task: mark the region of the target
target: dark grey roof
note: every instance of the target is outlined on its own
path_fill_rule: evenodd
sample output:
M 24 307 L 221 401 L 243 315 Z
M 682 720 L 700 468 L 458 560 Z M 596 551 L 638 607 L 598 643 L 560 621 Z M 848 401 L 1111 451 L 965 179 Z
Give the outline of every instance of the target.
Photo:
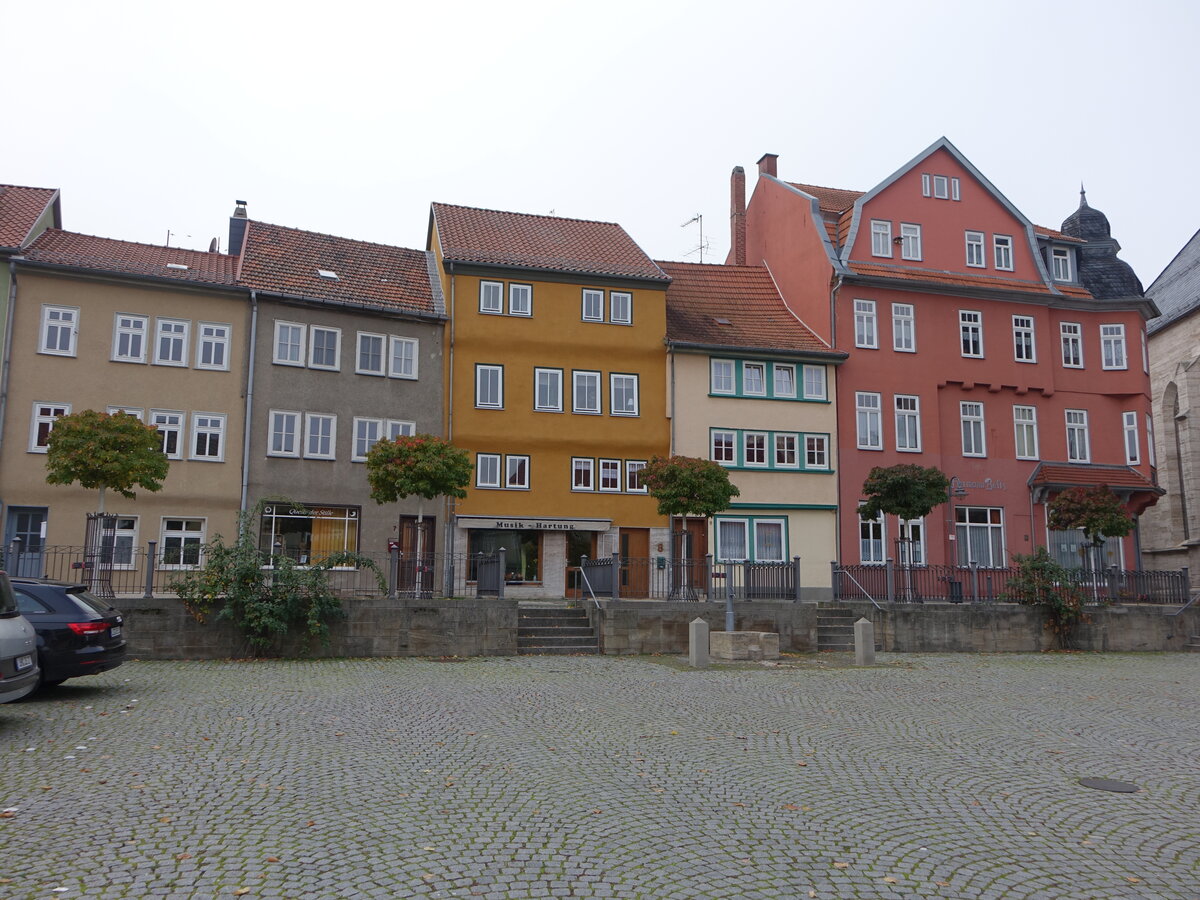
M 1152 284 L 1147 293 L 1155 302 L 1163 314 L 1148 323 L 1148 332 L 1154 333 L 1195 310 L 1200 304 L 1200 231 L 1197 231 Z
M 1066 235 L 1087 241 L 1077 248 L 1079 282 L 1098 300 L 1119 299 L 1143 296 L 1142 284 L 1129 264 L 1118 258 L 1120 244 L 1112 238 L 1108 219 L 1102 212 L 1088 205 L 1085 192 L 1081 189 L 1080 207 L 1063 222 L 1061 230 Z

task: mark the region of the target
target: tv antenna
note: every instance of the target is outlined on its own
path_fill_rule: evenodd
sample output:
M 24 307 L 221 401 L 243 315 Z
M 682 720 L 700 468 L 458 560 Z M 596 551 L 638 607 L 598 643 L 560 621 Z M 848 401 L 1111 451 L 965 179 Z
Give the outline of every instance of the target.
M 699 252 L 699 261 L 703 264 L 704 254 L 709 247 L 704 237 L 703 224 L 703 213 L 698 213 L 680 225 L 680 227 L 686 227 L 694 223 L 698 223 L 699 227 L 699 241 L 698 245 L 684 255 L 689 256 L 695 253 Z

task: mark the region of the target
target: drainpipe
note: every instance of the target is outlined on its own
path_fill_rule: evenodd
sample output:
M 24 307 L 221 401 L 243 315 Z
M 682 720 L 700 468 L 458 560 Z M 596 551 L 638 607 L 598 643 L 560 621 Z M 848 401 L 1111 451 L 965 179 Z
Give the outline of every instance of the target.
M 257 298 L 257 291 L 252 290 L 250 294 L 251 314 L 247 370 L 247 383 L 244 418 L 242 473 L 240 503 L 240 512 L 245 513 L 247 509 L 247 501 L 250 460 L 251 430 L 255 368 L 257 320 L 258 315 Z
M 668 342 L 668 349 L 670 364 L 670 408 L 671 412 L 670 429 L 670 438 L 669 455 L 674 455 L 676 446 L 676 383 L 675 356 L 673 348 Z
M 14 311 L 16 295 L 16 281 L 15 263 L 10 259 L 9 264 L 10 283 L 8 305 L 6 312 L 3 351 L 3 360 L 0 369 L 0 443 L 3 439 L 5 415 L 7 406 Z M 0 535 L 4 534 L 5 529 L 6 517 L 2 517 L 0 521 Z M 0 496 L 0 515 L 6 512 L 6 506 Z
M 843 450 L 838 424 L 841 416 L 840 405 L 840 387 L 836 387 L 832 392 L 835 410 L 834 427 L 839 459 L 836 466 L 835 479 L 835 536 L 834 555 L 840 564 L 842 557 L 842 480 L 843 466 L 839 463 Z M 830 292 L 830 330 L 829 341 L 831 350 L 836 350 L 836 302 L 843 278 L 839 274 L 834 282 Z M 840 380 L 837 366 L 830 365 L 830 369 L 834 375 L 835 383 Z
M 456 315 L 456 279 L 451 262 L 446 267 L 450 274 L 450 300 L 449 333 L 446 350 L 448 357 L 448 373 L 446 379 L 446 407 L 447 411 L 446 430 L 446 441 L 453 443 L 454 385 L 454 358 Z M 444 557 L 443 592 L 448 596 L 453 596 L 454 587 L 453 552 L 453 543 L 456 525 L 456 500 L 451 497 L 445 508 L 444 525 L 445 532 L 444 543 L 445 553 Z

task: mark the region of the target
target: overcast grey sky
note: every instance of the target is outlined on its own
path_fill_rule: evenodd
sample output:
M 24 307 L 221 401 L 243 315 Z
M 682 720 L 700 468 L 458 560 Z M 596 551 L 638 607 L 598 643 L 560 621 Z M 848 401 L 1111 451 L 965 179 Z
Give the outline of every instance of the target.
M 865 191 L 944 134 L 1033 222 L 1056 228 L 1076 207 L 1081 179 L 1091 204 L 1107 213 L 1123 253 L 1147 286 L 1200 225 L 1196 96 L 1200 5 L 1189 0 L 971 3 L 931 0 L 737 4 L 672 0 L 495 3 L 123 2 L 20 3 L 2 0 L 5 38 L 0 70 L 9 97 L 0 145 L 0 182 L 61 188 L 67 229 L 137 241 L 207 248 L 212 236 L 225 237 L 234 199 L 246 199 L 252 218 L 366 240 L 424 248 L 430 201 L 620 222 L 654 258 L 697 260 L 698 228 L 680 224 L 701 212 L 710 246 L 705 261 L 722 261 L 728 248 L 728 177 L 734 164 L 753 168 L 762 152 L 776 152 L 784 179 Z

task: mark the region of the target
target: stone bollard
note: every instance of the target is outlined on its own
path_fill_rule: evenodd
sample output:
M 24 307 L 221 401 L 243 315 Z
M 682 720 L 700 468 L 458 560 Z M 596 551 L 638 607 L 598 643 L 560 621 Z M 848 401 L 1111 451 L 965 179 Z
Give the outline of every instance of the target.
M 864 617 L 854 623 L 855 649 L 855 663 L 859 666 L 870 666 L 875 664 L 875 650 L 874 627 L 872 622 Z
M 709 651 L 710 629 L 706 621 L 700 618 L 696 618 L 689 623 L 689 663 L 692 668 L 706 668 L 709 664 L 710 655 Z

